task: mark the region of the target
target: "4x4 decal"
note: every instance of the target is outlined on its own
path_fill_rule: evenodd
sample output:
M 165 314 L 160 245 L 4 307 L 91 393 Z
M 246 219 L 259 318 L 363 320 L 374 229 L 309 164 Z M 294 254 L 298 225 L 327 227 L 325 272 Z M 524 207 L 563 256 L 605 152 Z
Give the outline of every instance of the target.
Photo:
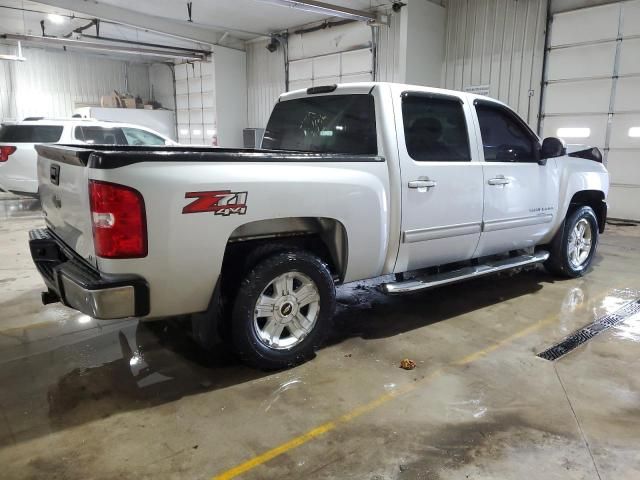
M 185 199 L 194 198 L 195 200 L 184 207 L 182 211 L 183 214 L 209 212 L 213 212 L 217 215 L 228 216 L 232 214 L 245 215 L 247 208 L 247 198 L 248 192 L 232 192 L 228 190 L 220 191 L 186 192 Z

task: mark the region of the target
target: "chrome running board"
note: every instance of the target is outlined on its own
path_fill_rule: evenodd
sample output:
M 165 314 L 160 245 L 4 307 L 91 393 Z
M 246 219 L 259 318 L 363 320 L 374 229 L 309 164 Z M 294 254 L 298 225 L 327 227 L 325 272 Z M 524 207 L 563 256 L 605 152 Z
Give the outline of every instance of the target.
M 496 273 L 503 271 L 544 262 L 549 258 L 549 253 L 545 251 L 538 251 L 531 255 L 524 255 L 488 262 L 481 265 L 465 267 L 457 270 L 430 275 L 419 278 L 403 281 L 382 284 L 380 287 L 383 292 L 389 294 L 401 294 L 414 292 L 433 288 Z

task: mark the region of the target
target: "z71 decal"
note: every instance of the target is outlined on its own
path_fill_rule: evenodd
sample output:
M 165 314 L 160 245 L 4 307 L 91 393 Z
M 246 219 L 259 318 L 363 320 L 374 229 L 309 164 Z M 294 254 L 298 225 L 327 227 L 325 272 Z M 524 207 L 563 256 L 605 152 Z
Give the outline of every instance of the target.
M 184 197 L 196 199 L 184 207 L 181 213 L 185 214 L 207 212 L 212 212 L 216 215 L 228 216 L 232 214 L 242 215 L 246 214 L 247 204 L 246 204 L 248 192 L 232 192 L 228 190 L 220 191 L 187 192 Z

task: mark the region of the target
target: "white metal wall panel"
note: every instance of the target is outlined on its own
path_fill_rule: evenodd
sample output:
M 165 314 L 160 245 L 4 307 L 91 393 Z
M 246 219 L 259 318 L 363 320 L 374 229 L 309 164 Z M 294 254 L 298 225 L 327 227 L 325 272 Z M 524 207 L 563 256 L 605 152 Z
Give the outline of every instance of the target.
M 125 92 L 127 84 L 129 93 L 148 99 L 150 88 L 148 66 L 109 59 L 104 56 L 35 48 L 23 48 L 23 54 L 28 60 L 24 62 L 2 62 L 5 75 L 0 75 L 0 91 L 8 91 L 12 84 L 12 99 L 14 107 L 11 113 L 13 119 L 19 119 L 29 116 L 70 117 L 77 107 L 100 105 L 100 97 L 114 91 Z M 3 118 L 7 119 L 6 110 L 3 106 Z M 7 69 L 13 70 L 10 75 L 5 74 Z
M 4 119 L 13 118 L 15 117 L 15 103 L 13 100 L 13 69 L 11 68 L 12 62 L 4 61 L 0 61 L 0 122 Z M 14 54 L 15 52 L 8 47 L 0 46 L 0 54 Z
M 490 96 L 509 104 L 535 128 L 537 121 L 541 85 L 547 2 L 543 0 L 518 1 L 514 0 L 450 0 L 447 4 L 447 32 L 446 37 L 444 83 L 446 88 L 461 90 L 476 86 L 488 86 Z
M 383 13 L 389 15 L 390 23 L 388 27 L 381 27 L 377 29 L 377 81 L 397 82 L 401 81 L 401 70 L 400 66 L 401 52 L 401 15 L 392 13 L 391 9 L 381 11 Z
M 550 40 L 551 49 L 548 58 L 547 85 L 545 94 L 543 134 L 558 136 L 558 128 L 590 128 L 590 135 L 586 138 L 564 138 L 568 143 L 585 143 L 602 148 L 611 177 L 610 202 L 610 216 L 640 220 L 640 124 L 640 41 L 640 0 L 613 3 L 608 5 L 577 10 L 554 15 Z
M 273 53 L 266 50 L 267 41 L 248 43 L 246 52 L 247 56 L 247 74 L 248 126 L 261 129 L 265 127 L 274 104 L 277 102 L 279 95 L 285 91 L 285 66 L 283 49 L 279 48 Z

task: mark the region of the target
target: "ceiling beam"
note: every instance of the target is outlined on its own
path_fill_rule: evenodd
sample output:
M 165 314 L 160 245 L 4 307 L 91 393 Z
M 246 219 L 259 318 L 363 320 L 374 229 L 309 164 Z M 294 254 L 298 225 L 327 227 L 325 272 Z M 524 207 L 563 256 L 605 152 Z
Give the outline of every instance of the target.
M 103 20 L 135 28 L 142 29 L 176 38 L 207 44 L 217 44 L 221 34 L 213 30 L 201 27 L 186 22 L 181 22 L 162 17 L 118 7 L 103 3 L 72 0 L 34 0 L 38 3 L 79 13 Z
M 376 21 L 377 17 L 375 13 L 352 9 L 315 0 L 259 0 L 265 3 L 296 9 L 308 12 L 317 13 L 332 17 L 336 17 L 359 21 L 370 22 Z

